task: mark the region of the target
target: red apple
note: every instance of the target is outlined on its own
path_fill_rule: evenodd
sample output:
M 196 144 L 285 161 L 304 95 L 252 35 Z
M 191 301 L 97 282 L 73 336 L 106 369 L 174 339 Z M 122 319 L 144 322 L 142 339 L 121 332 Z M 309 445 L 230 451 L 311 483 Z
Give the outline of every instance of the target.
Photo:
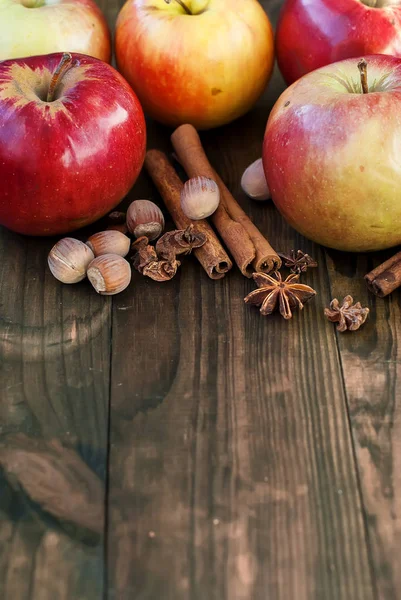
M 59 52 L 76 52 L 90 55 L 105 61 L 109 63 L 111 55 L 111 48 L 110 35 L 105 18 L 95 2 L 91 0 L 0 0 L 0 60 Z
M 93 222 L 114 208 L 135 182 L 144 161 L 146 138 L 144 117 L 140 104 L 132 90 L 119 73 L 106 63 L 84 55 L 54 54 L 0 62 L 0 224 L 20 233 L 34 235 L 46 235 L 66 233 Z
M 263 162 L 267 181 L 275 204 L 290 225 L 307 237 L 321 244 L 337 249 L 351 251 L 367 251 L 387 248 L 401 243 L 401 164 L 400 160 L 401 138 L 401 59 L 383 55 L 366 56 L 368 92 L 364 94 L 357 59 L 349 59 L 323 67 L 299 79 L 280 96 L 268 119 L 263 148 Z M 359 65 L 363 74 L 363 61 Z
M 122 9 L 118 18 L 116 30 L 116 55 L 118 67 L 136 92 L 146 112 L 155 119 L 172 126 L 188 123 L 203 129 L 215 127 L 233 120 L 249 110 L 263 91 L 271 75 L 274 60 L 273 35 L 269 20 L 257 0 L 128 0 Z
M 286 0 L 281 12 L 276 34 L 276 45 L 278 64 L 286 82 L 291 83 L 312 70 L 339 60 L 371 54 L 384 54 L 401 56 L 401 0 Z

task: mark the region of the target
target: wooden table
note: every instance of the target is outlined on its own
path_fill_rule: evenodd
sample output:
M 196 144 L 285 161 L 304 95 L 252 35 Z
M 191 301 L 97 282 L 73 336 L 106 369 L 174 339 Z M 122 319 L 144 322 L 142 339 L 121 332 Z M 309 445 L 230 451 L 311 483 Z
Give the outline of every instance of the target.
M 179 274 L 171 283 L 159 284 L 136 275 L 129 289 L 115 298 L 98 297 L 87 282 L 71 287 L 59 284 L 49 273 L 45 258 L 54 240 L 29 239 L 0 230 L 0 354 L 1 358 L 0 461 L 5 468 L 0 478 L 0 597 L 5 600 L 357 600 L 401 598 L 401 393 L 397 388 L 401 362 L 400 294 L 381 301 L 367 292 L 362 276 L 390 254 L 346 255 L 315 246 L 288 227 L 271 203 L 253 203 L 240 191 L 240 177 L 245 167 L 260 155 L 266 116 L 285 85 L 276 71 L 267 93 L 251 113 L 229 126 L 201 135 L 210 158 L 242 205 L 278 250 L 303 249 L 317 259 L 320 265 L 304 278 L 319 295 L 288 323 L 277 315 L 262 319 L 257 309 L 245 306 L 242 298 L 255 287 L 235 269 L 223 281 L 210 281 L 194 258 L 185 261 Z M 357 334 L 338 334 L 322 314 L 331 299 L 349 293 L 372 310 L 368 321 Z M 125 203 L 137 198 L 160 200 L 149 178 L 143 173 Z M 169 129 L 148 122 L 149 146 L 169 150 Z M 115 21 L 121 0 L 101 1 L 111 26 Z M 265 8 L 275 23 L 281 0 L 264 1 Z

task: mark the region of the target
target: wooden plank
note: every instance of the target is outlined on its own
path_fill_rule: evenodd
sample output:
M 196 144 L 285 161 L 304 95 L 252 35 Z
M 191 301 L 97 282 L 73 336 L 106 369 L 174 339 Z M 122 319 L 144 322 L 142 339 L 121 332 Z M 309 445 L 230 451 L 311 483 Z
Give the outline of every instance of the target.
M 319 259 L 321 267 L 304 279 L 319 291 L 319 296 L 288 324 L 278 316 L 262 319 L 257 310 L 243 305 L 243 298 L 254 286 L 235 272 L 220 282 L 211 282 L 192 259 L 186 261 L 176 279 L 167 284 L 155 284 L 136 275 L 129 291 L 113 303 L 113 337 L 109 495 L 110 509 L 108 525 L 109 597 L 114 599 L 215 600 L 309 599 L 364 600 L 374 597 L 359 491 L 334 330 L 321 316 L 330 294 L 323 252 L 290 230 L 272 207 L 249 202 L 239 190 L 241 171 L 259 155 L 267 113 L 283 85 L 277 75 L 266 96 L 252 113 L 232 125 L 202 136 L 210 157 L 235 195 L 278 250 L 301 248 Z M 149 123 L 150 145 L 166 148 L 166 129 Z M 143 175 L 130 196 L 158 198 L 149 181 Z M 266 4 L 276 18 L 279 3 Z
M 54 241 L 29 239 L 0 230 L 0 253 L 2 260 L 0 267 L 0 375 L 2 383 L 0 410 L 0 461 L 8 475 L 0 479 L 0 595 L 3 600 L 79 600 L 98 600 L 103 597 L 104 581 L 104 504 L 107 456 L 108 407 L 110 358 L 110 322 L 111 300 L 97 296 L 87 283 L 64 287 L 52 278 L 46 267 L 46 255 Z M 118 9 L 117 2 L 101 2 L 101 6 L 113 27 Z M 62 441 L 58 451 L 49 445 L 50 438 Z M 8 437 L 16 432 L 23 432 L 28 438 Z
M 401 476 L 400 453 L 401 427 L 401 391 L 398 385 L 401 375 L 401 316 L 398 290 L 386 299 L 379 299 L 368 292 L 363 277 L 370 270 L 391 256 L 394 251 L 390 251 L 368 255 L 345 256 L 341 253 L 328 250 L 327 261 L 333 297 L 342 297 L 349 293 L 364 306 L 369 306 L 371 312 L 365 326 L 355 334 L 339 334 L 338 338 L 351 424 L 353 433 L 367 523 L 379 598 L 391 600 L 401 597 L 401 559 L 399 551 L 401 543 Z
M 162 598 L 263 599 L 268 588 L 271 598 L 373 598 L 357 484 L 333 330 L 322 325 L 321 308 L 329 296 L 324 268 L 309 279 L 320 292 L 319 300 L 288 324 L 276 317 L 266 320 L 244 306 L 242 299 L 252 286 L 237 274 L 217 284 L 209 282 L 195 263 L 184 265 L 179 279 L 165 287 L 135 278 L 131 299 L 116 299 L 113 318 L 113 347 L 123 349 L 124 359 L 117 353 L 113 356 L 111 414 L 109 555 L 110 573 L 115 573 L 110 598 Z M 261 218 L 263 229 L 276 229 L 277 235 L 293 244 L 291 233 L 269 209 Z M 315 253 L 309 244 L 302 247 Z M 233 170 L 233 156 L 228 159 Z
M 107 448 L 107 417 L 109 386 L 110 342 L 110 301 L 94 294 L 87 282 L 72 286 L 63 286 L 52 277 L 47 268 L 46 254 L 54 241 L 23 238 L 1 229 L 0 234 L 0 307 L 0 378 L 2 382 L 0 409 L 0 465 L 4 468 L 0 484 L 0 597 L 5 600 L 24 600 L 40 598 L 44 600 L 64 599 L 96 600 L 102 596 L 104 572 L 103 549 L 103 523 Z M 50 439 L 59 440 L 58 450 L 51 445 Z M 97 514 L 97 523 L 91 516 Z

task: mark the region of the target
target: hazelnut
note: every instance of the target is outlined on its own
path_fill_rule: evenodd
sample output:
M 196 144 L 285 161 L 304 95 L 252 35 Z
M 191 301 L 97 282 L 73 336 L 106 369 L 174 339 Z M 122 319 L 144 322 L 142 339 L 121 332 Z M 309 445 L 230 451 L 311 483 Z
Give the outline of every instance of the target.
M 193 220 L 201 220 L 213 214 L 219 205 L 220 201 L 220 192 L 217 184 L 214 180 L 201 176 L 189 179 L 184 185 L 181 192 L 181 207 L 186 216 Z
M 87 244 L 96 257 L 105 254 L 115 254 L 124 257 L 128 254 L 130 248 L 131 240 L 125 235 L 119 231 L 115 230 L 109 230 L 100 232 L 93 235 L 87 240 Z
M 151 241 L 157 239 L 163 231 L 165 223 L 163 214 L 158 206 L 149 200 L 136 200 L 130 204 L 127 213 L 127 224 L 129 232 L 137 238 L 145 236 Z
M 51 272 L 55 278 L 64 283 L 70 284 L 79 282 L 85 278 L 87 269 L 94 257 L 92 250 L 84 243 L 73 238 L 66 237 L 57 242 L 50 251 L 48 257 L 48 264 Z
M 87 271 L 88 278 L 96 291 L 102 295 L 114 295 L 124 290 L 129 284 L 131 280 L 131 268 L 128 262 L 121 256 L 113 254 L 105 254 L 95 258 L 90 264 Z

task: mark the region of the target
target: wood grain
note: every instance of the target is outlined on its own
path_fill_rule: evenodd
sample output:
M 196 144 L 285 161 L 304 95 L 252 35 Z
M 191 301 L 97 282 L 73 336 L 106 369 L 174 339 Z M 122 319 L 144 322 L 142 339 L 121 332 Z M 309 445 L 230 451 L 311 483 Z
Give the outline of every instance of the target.
M 110 359 L 110 322 L 111 300 L 98 297 L 86 282 L 73 286 L 64 286 L 53 279 L 47 268 L 46 256 L 54 241 L 25 238 L 0 229 L 0 377 L 2 382 L 0 409 L 0 442 L 3 446 L 3 473 L 0 483 L 0 595 L 3 600 L 97 600 L 103 597 L 105 575 L 104 568 L 104 509 L 106 477 Z M 43 459 L 43 450 L 52 438 L 61 449 L 50 467 Z M 17 443 L 8 436 L 14 432 L 28 434 L 23 457 Z M 118 8 L 113 1 L 107 14 L 114 21 Z M 63 507 L 62 496 L 64 492 L 71 502 Z M 107 2 L 100 2 L 102 9 L 108 9 Z M 4 462 L 4 451 L 7 451 L 8 463 Z M 26 465 L 21 473 L 20 463 Z M 88 489 L 92 489 L 92 496 L 88 496 Z
M 400 455 L 399 365 L 400 308 L 398 292 L 383 301 L 367 293 L 362 276 L 387 256 L 351 256 L 321 249 L 290 230 L 270 204 L 250 202 L 239 189 L 240 176 L 247 165 L 260 156 L 262 136 L 269 111 L 284 86 L 276 70 L 271 85 L 252 113 L 230 125 L 201 135 L 211 161 L 248 214 L 279 252 L 300 248 L 318 259 L 320 267 L 303 278 L 319 295 L 288 323 L 276 315 L 265 319 L 242 301 L 254 285 L 234 271 L 223 281 L 211 282 L 193 258 L 185 258 L 179 275 L 169 284 L 157 284 L 136 274 L 130 288 L 113 300 L 96 296 L 87 283 L 67 287 L 56 282 L 46 269 L 46 256 L 53 240 L 33 240 L 0 230 L 0 518 L 0 597 L 5 600 L 214 600 L 394 600 L 400 597 Z M 372 309 L 368 322 L 356 335 L 339 335 L 322 315 L 331 298 L 348 293 Z M 148 122 L 148 145 L 170 152 L 170 129 Z M 141 197 L 161 201 L 145 173 L 122 204 Z M 112 26 L 123 0 L 98 1 Z M 263 4 L 275 23 L 282 0 L 265 0 Z M 102 509 L 107 487 L 107 537 Z M 108 574 L 103 567 L 106 544 Z M 63 502 L 63 489 L 72 503 Z
M 299 247 L 316 257 L 323 266 L 304 280 L 320 291 L 318 297 L 288 324 L 276 316 L 264 319 L 242 301 L 253 285 L 234 271 L 222 282 L 209 282 L 193 259 L 183 265 L 180 276 L 168 284 L 154 284 L 137 277 L 124 298 L 116 297 L 113 306 L 113 345 L 111 397 L 108 554 L 110 599 L 210 600 L 317 599 L 353 600 L 375 598 L 335 333 L 321 314 L 331 296 L 322 251 L 304 240 L 286 226 L 273 207 L 250 202 L 239 190 L 240 176 L 246 166 L 259 155 L 267 112 L 283 85 L 278 76 L 254 112 L 230 126 L 201 135 L 208 153 L 228 186 L 275 247 L 280 251 Z M 149 181 L 140 178 L 130 198 L 157 196 Z M 153 147 L 166 147 L 166 129 L 148 124 Z M 266 5 L 277 16 L 278 2 Z M 118 348 L 124 349 L 124 361 L 118 355 Z
M 0 307 L 0 378 L 2 382 L 0 409 L 0 463 L 4 470 L 1 478 L 0 511 L 0 597 L 5 600 L 68 599 L 97 600 L 103 593 L 103 520 L 107 451 L 107 414 L 109 385 L 110 343 L 110 302 L 93 294 L 86 282 L 75 286 L 63 286 L 53 279 L 47 268 L 46 255 L 54 241 L 24 238 L 1 229 L 0 234 Z M 85 476 L 88 471 L 97 482 L 98 530 L 93 533 L 90 517 L 82 519 L 77 515 L 90 514 L 85 502 Z M 36 443 L 45 444 L 51 439 L 58 439 L 61 447 L 67 446 L 74 454 L 78 476 L 68 476 L 69 451 L 60 451 L 52 460 L 51 468 L 46 476 L 46 457 Z M 13 437 L 13 432 L 23 432 L 27 437 L 24 442 Z M 62 509 L 62 498 L 69 499 L 68 508 Z
M 330 251 L 327 258 L 327 263 L 333 295 L 338 297 L 348 293 L 370 309 L 369 319 L 357 335 L 339 335 L 338 340 L 350 418 L 355 444 L 355 450 L 366 513 L 370 547 L 372 552 L 375 578 L 378 589 L 378 597 L 384 600 L 394 600 L 400 597 L 401 585 L 401 560 L 399 550 L 401 543 L 401 475 L 400 452 L 401 428 L 401 392 L 398 385 L 401 374 L 401 360 L 399 344 L 401 316 L 398 291 L 386 299 L 377 298 L 368 291 L 362 276 L 390 256 L 392 251 L 372 255 L 345 256 L 341 253 Z
M 309 282 L 319 290 L 319 299 L 288 325 L 278 317 L 264 319 L 243 304 L 243 298 L 252 287 L 237 274 L 222 282 L 210 284 L 195 263 L 184 265 L 180 278 L 165 286 L 135 280 L 131 298 L 116 298 L 113 311 L 113 348 L 124 348 L 124 362 L 113 354 L 111 410 L 110 505 L 108 548 L 111 597 L 151 599 L 263 599 L 268 588 L 270 598 L 373 598 L 367 552 L 339 364 L 332 326 L 315 326 L 330 295 L 324 271 L 312 274 Z M 298 247 L 298 241 L 273 211 L 266 209 L 259 225 L 264 231 L 271 227 L 273 236 Z M 230 157 L 230 173 L 238 175 L 234 156 Z M 302 246 L 313 255 L 317 248 Z

